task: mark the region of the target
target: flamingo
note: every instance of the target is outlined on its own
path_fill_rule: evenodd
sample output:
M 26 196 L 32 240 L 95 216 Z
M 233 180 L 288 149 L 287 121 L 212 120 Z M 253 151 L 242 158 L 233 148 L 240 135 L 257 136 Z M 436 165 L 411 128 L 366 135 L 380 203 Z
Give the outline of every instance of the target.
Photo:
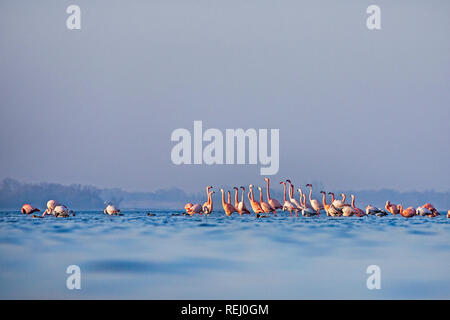
M 222 193 L 222 205 L 226 215 L 229 216 L 231 216 L 233 212 L 236 212 L 236 210 L 232 204 L 230 203 L 225 202 L 225 197 L 224 190 L 222 189 L 220 189 Z M 230 194 L 229 192 L 228 194 Z
M 204 213 L 209 215 L 213 210 L 213 203 L 212 194 L 216 193 L 213 191 L 209 191 L 208 194 L 208 200 L 203 206 L 203 211 Z
M 242 200 L 243 201 L 239 202 L 238 197 L 238 190 L 240 190 L 236 187 L 234 187 L 235 191 L 235 207 L 237 211 L 240 215 L 245 214 L 250 214 L 250 213 L 246 207 L 245 205 L 244 198 L 245 189 L 242 185 L 241 188 L 243 189 L 242 194 Z
M 328 192 L 328 194 L 330 194 L 332 198 L 331 199 L 331 204 L 329 209 L 328 212 L 330 215 L 331 216 L 341 216 L 342 214 L 342 210 L 337 208 L 334 204 L 335 202 L 335 196 L 333 192 Z
M 352 201 L 351 206 L 354 210 L 355 211 L 355 215 L 359 217 L 362 217 L 366 215 L 364 211 L 362 209 L 355 207 L 355 196 L 353 194 L 351 195 Z
M 260 205 L 257 201 L 254 200 L 253 187 L 252 183 L 250 186 L 249 184 L 249 190 L 250 190 L 248 194 L 248 199 L 249 199 L 252 210 L 258 215 L 259 213 L 263 213 L 264 212 Z M 251 198 L 250 196 L 251 194 Z
M 274 213 L 272 214 L 276 215 L 276 211 L 267 203 L 263 201 L 263 194 L 262 187 L 258 187 L 258 189 L 260 192 L 260 205 L 264 212 L 265 213 Z
M 210 201 L 209 196 L 210 198 L 210 193 L 209 193 L 211 188 L 214 188 L 211 186 L 207 186 L 206 189 L 207 200 L 208 201 L 204 202 L 203 206 L 203 210 L 206 208 L 204 207 L 208 208 L 209 212 L 213 211 L 209 209 L 209 205 Z
M 62 205 L 59 205 L 54 208 L 55 216 L 58 217 L 69 217 L 72 212 L 71 210 L 68 210 L 66 206 Z
M 108 206 L 104 209 L 104 213 L 106 214 L 113 215 L 118 215 L 116 214 L 120 213 L 120 210 L 118 209 L 116 209 L 116 207 L 112 205 L 106 205 Z
M 385 208 L 387 211 L 394 215 L 400 214 L 399 205 L 391 204 L 390 201 L 386 201 Z
M 402 216 L 406 218 L 410 218 L 416 215 L 416 210 L 412 207 L 408 207 L 407 209 L 403 209 L 403 205 L 400 204 L 399 206 L 398 204 L 399 212 Z
M 440 215 L 440 214 L 436 208 L 430 203 L 427 203 L 423 206 L 428 209 L 432 212 L 433 217 L 438 216 L 436 215 Z
M 318 215 L 316 211 L 311 207 L 306 205 L 306 194 L 302 194 L 302 200 L 303 198 L 302 205 L 302 215 L 308 217 L 314 216 Z
M 303 193 L 301 188 L 298 188 L 297 190 L 300 194 L 300 202 L 302 209 L 307 208 L 313 209 L 310 204 L 306 203 L 305 198 L 306 200 L 306 195 Z
M 326 192 L 324 191 L 320 191 L 320 193 L 324 196 L 322 197 L 323 207 L 326 212 L 327 216 L 330 216 L 329 210 L 331 206 L 332 205 L 327 204 L 326 201 Z
M 385 211 L 371 205 L 367 205 L 365 210 L 367 215 L 375 215 L 380 217 L 383 216 L 387 215 L 387 213 Z
M 60 205 L 57 201 L 53 200 L 49 200 L 47 203 L 47 209 L 44 211 L 42 216 L 44 217 L 47 213 L 48 214 L 54 215 L 55 213 L 54 211 L 56 207 Z
M 263 179 L 266 181 L 267 185 L 267 201 L 270 206 L 275 210 L 282 209 L 283 206 L 281 205 L 279 201 L 270 197 L 270 193 L 269 188 L 270 181 L 267 177 Z
M 346 217 L 350 217 L 354 215 L 355 214 L 355 210 L 350 206 L 347 205 L 342 207 L 342 216 Z
M 318 200 L 314 199 L 312 199 L 312 184 L 307 184 L 306 187 L 310 187 L 309 198 L 310 203 L 312 207 L 317 213 L 319 216 L 320 214 L 320 210 L 324 208 L 323 207 Z
M 450 218 L 450 210 L 448 210 L 447 214 L 447 218 Z
M 294 198 L 293 194 L 294 190 L 294 186 L 289 179 L 285 181 L 288 182 L 290 186 L 289 191 L 289 195 L 290 201 L 293 205 L 295 209 L 294 209 L 296 213 L 296 216 L 298 216 L 298 212 L 302 210 L 303 208 L 301 204 Z
M 345 203 L 346 197 L 347 196 L 343 193 L 341 193 L 342 200 L 336 199 L 332 201 L 332 203 L 337 209 L 341 209 L 345 206 L 350 206 L 350 205 Z
M 284 201 L 282 209 L 284 211 L 289 211 L 291 217 L 292 214 L 292 211 L 296 209 L 295 208 L 293 204 L 289 201 L 287 201 L 286 196 L 286 182 L 283 181 L 279 183 L 284 185 L 283 201 Z
M 39 209 L 34 207 L 29 204 L 24 204 L 21 209 L 21 213 L 24 214 L 29 214 L 40 211 Z
M 185 209 L 188 215 L 192 216 L 197 213 L 198 214 L 199 214 L 203 213 L 203 209 L 201 205 L 200 204 L 196 204 L 188 203 L 185 205 Z
M 432 214 L 431 210 L 424 206 L 419 206 L 416 210 L 416 214 L 422 216 L 433 216 L 433 212 Z

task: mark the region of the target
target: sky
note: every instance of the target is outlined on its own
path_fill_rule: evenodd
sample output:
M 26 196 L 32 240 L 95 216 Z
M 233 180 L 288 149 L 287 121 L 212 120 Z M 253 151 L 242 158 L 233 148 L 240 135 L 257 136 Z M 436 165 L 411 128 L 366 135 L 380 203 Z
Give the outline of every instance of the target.
M 204 129 L 266 128 L 280 130 L 280 169 L 272 178 L 277 189 L 280 179 L 290 178 L 299 183 L 318 181 L 329 189 L 347 189 L 450 190 L 450 81 L 449 1 L 375 0 L 317 1 L 219 0 L 101 1 L 28 1 L 2 0 L 0 5 L 0 179 L 10 177 L 26 182 L 76 183 L 138 191 L 152 191 L 162 188 L 177 187 L 196 193 L 208 185 L 263 184 L 259 165 L 174 165 L 171 160 L 171 151 L 175 144 L 170 138 L 174 129 L 185 128 L 193 132 L 193 120 L 202 120 Z M 66 7 L 75 3 L 81 7 L 81 30 L 68 30 Z M 381 30 L 368 30 L 366 7 L 375 3 L 381 7 Z

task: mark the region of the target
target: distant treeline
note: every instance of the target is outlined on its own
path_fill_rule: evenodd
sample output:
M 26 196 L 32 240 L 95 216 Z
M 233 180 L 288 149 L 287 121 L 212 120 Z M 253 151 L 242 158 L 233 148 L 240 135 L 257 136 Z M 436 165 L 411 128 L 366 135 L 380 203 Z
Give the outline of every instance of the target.
M 28 203 L 41 209 L 45 208 L 48 200 L 53 199 L 67 206 L 72 209 L 84 210 L 91 209 L 95 210 L 104 208 L 106 203 L 111 203 L 123 208 L 179 208 L 183 208 L 184 204 L 189 201 L 200 201 L 202 197 L 198 194 L 194 195 L 186 193 L 180 189 L 175 188 L 168 190 L 158 190 L 154 192 L 129 192 L 118 189 L 102 189 L 91 186 L 85 186 L 77 184 L 69 185 L 63 185 L 55 183 L 25 183 L 9 178 L 5 178 L 0 185 L 0 209 L 19 210 L 23 204 Z
M 2 181 L 0 185 L 0 209 L 19 209 L 25 203 L 29 203 L 41 209 L 45 208 L 47 200 L 53 199 L 65 204 L 72 209 L 84 210 L 91 209 L 103 209 L 106 203 L 111 203 L 123 209 L 128 208 L 146 209 L 151 208 L 183 209 L 185 202 L 202 203 L 206 200 L 206 193 L 203 189 L 195 193 L 187 193 L 180 189 L 176 188 L 158 190 L 154 192 L 128 192 L 121 189 L 101 189 L 93 186 L 71 185 L 63 185 L 55 183 L 24 183 L 8 178 Z M 401 203 L 407 206 L 417 206 L 429 202 L 435 205 L 438 209 L 447 211 L 450 207 L 450 192 L 439 192 L 431 191 L 417 192 L 413 191 L 407 192 L 402 192 L 386 189 L 380 190 L 344 191 L 334 190 L 336 197 L 340 198 L 339 193 L 345 192 L 350 203 L 350 194 L 356 194 L 356 205 L 363 209 L 368 203 L 383 208 L 386 200 L 396 203 Z M 219 187 L 215 187 L 214 202 L 214 210 L 221 209 L 221 195 Z M 282 202 L 282 194 L 280 186 L 273 186 L 271 190 L 271 196 Z M 321 201 L 322 197 L 319 191 L 324 189 L 323 184 L 316 182 L 313 197 Z M 224 190 L 232 191 L 232 201 L 234 204 L 234 192 L 232 187 L 223 186 Z M 255 198 L 259 201 L 259 191 L 255 189 Z M 303 192 L 308 192 L 308 188 L 303 188 Z M 298 199 L 298 192 L 296 191 L 294 196 Z M 264 187 L 264 199 L 266 199 L 266 192 Z M 245 196 L 248 205 L 247 190 Z M 327 202 L 331 201 L 328 195 Z M 241 191 L 238 198 L 241 199 Z

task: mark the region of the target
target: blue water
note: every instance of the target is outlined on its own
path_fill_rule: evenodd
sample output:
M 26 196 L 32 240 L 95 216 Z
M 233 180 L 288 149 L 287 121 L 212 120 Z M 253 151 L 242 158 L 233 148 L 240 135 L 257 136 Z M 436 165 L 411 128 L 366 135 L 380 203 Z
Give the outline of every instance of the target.
M 17 212 L 0 212 L 0 298 L 81 299 L 143 298 L 148 299 L 394 299 L 450 299 L 450 220 L 442 216 L 433 219 L 420 217 L 409 219 L 400 217 L 328 218 L 291 218 L 282 213 L 277 218 L 257 219 L 253 216 L 237 216 L 227 217 L 216 211 L 209 217 L 193 217 L 171 216 L 172 211 L 153 210 L 157 216 L 149 217 L 145 211 L 127 211 L 124 216 L 109 217 L 101 212 L 78 212 L 76 217 L 35 219 Z M 77 264 L 81 270 L 81 290 L 66 289 L 66 267 Z M 367 275 L 366 270 L 369 265 L 379 265 L 381 272 L 381 290 L 369 290 L 366 286 Z

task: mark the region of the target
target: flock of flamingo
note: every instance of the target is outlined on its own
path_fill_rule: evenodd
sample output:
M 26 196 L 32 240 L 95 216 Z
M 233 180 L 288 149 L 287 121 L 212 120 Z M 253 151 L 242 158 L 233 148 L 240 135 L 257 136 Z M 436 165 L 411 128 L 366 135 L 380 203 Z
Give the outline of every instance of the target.
M 299 196 L 298 201 L 294 196 L 294 186 L 290 180 L 280 182 L 283 186 L 283 204 L 270 196 L 270 179 L 266 177 L 266 192 L 267 202 L 263 198 L 263 187 L 256 187 L 259 191 L 259 201 L 256 200 L 254 194 L 254 184 L 249 185 L 248 197 L 251 209 L 258 218 L 267 218 L 273 216 L 277 216 L 277 210 L 288 211 L 291 217 L 294 213 L 297 218 L 300 211 L 303 217 L 320 216 L 321 212 L 325 212 L 327 216 L 334 217 L 352 217 L 350 216 L 362 217 L 367 215 L 386 216 L 389 212 L 393 215 L 400 215 L 406 218 L 410 218 L 417 215 L 422 216 L 435 217 L 441 214 L 438 211 L 432 204 L 428 203 L 416 208 L 412 207 L 404 208 L 402 204 L 394 204 L 389 201 L 386 202 L 384 210 L 371 205 L 366 205 L 365 211 L 355 206 L 355 195 L 351 195 L 351 204 L 346 203 L 346 196 L 343 192 L 340 199 L 335 199 L 334 192 L 328 192 L 332 199 L 327 204 L 327 192 L 321 191 L 322 197 L 322 201 L 312 198 L 313 187 L 310 183 L 305 186 L 309 188 L 309 197 L 307 198 L 300 187 L 297 189 Z M 225 199 L 225 191 L 221 188 L 222 198 L 222 206 L 226 216 L 230 216 L 235 212 L 241 215 L 251 215 L 250 210 L 246 208 L 245 197 L 245 187 L 241 186 L 240 188 L 234 187 L 235 195 L 234 204 L 232 203 L 230 190 L 227 193 L 227 202 Z M 213 210 L 213 200 L 212 196 L 215 192 L 211 190 L 213 186 L 206 186 L 207 201 L 202 204 L 187 203 L 184 208 L 186 212 L 182 215 L 209 215 Z M 33 215 L 33 217 L 43 218 L 47 215 L 52 215 L 58 217 L 67 217 L 76 215 L 73 211 L 68 209 L 65 205 L 61 204 L 54 200 L 47 201 L 47 209 L 43 212 L 42 216 Z M 22 214 L 29 214 L 41 211 L 29 204 L 24 204 L 21 209 Z M 104 213 L 110 215 L 121 215 L 120 210 L 110 204 L 104 209 Z M 239 190 L 243 190 L 239 201 Z M 450 218 L 450 209 L 447 214 L 447 218 Z M 154 216 L 150 212 L 148 216 Z
M 416 208 L 412 207 L 404 208 L 402 204 L 396 205 L 387 200 L 384 210 L 371 205 L 366 206 L 365 211 L 355 206 L 355 195 L 351 195 L 352 200 L 350 204 L 346 203 L 346 194 L 341 194 L 342 199 L 335 199 L 334 192 L 328 192 L 331 197 L 330 203 L 327 203 L 327 193 L 321 190 L 322 197 L 322 201 L 312 198 L 313 187 L 310 183 L 305 186 L 309 188 L 309 197 L 307 202 L 306 194 L 299 187 L 297 190 L 299 194 L 299 199 L 294 198 L 294 186 L 290 180 L 281 181 L 284 190 L 282 203 L 270 196 L 270 178 L 263 178 L 266 182 L 266 192 L 267 202 L 263 198 L 263 188 L 258 186 L 259 194 L 259 201 L 255 200 L 253 184 L 249 185 L 248 197 L 251 209 L 258 218 L 266 218 L 277 215 L 277 210 L 288 211 L 291 217 L 294 213 L 297 218 L 300 211 L 304 217 L 320 216 L 321 211 L 325 212 L 327 216 L 336 217 L 342 216 L 344 217 L 374 215 L 381 217 L 390 214 L 395 215 L 400 215 L 406 218 L 410 218 L 417 215 L 431 217 L 435 217 L 441 214 L 438 211 L 432 204 L 428 203 Z M 225 197 L 225 191 L 221 188 L 222 198 L 222 206 L 224 211 L 227 216 L 231 216 L 235 212 L 240 215 L 251 214 L 245 203 L 245 187 L 241 186 L 242 194 L 239 202 L 239 187 L 234 187 L 235 195 L 234 204 L 232 203 L 230 190 L 227 192 L 228 196 L 226 202 Z M 213 186 L 206 186 L 207 201 L 203 204 L 197 204 L 187 203 L 185 206 L 186 214 L 191 216 L 197 214 L 210 214 L 213 210 L 213 200 L 212 196 L 215 192 L 211 190 Z M 447 218 L 450 218 L 450 209 L 447 214 Z

